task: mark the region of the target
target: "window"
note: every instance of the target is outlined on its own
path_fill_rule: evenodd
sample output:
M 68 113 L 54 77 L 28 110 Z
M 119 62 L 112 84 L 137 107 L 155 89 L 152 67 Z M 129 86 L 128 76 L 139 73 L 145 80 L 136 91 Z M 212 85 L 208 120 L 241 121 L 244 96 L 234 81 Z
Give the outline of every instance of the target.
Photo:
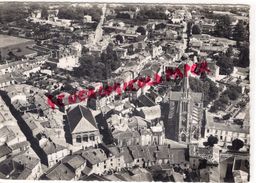
M 209 129 L 207 129 L 207 133 L 209 133 Z
M 187 135 L 183 134 L 181 136 L 181 141 L 186 142 L 186 136 Z
M 221 141 L 223 138 L 223 136 L 220 136 Z
M 86 142 L 88 142 L 88 135 L 84 135 L 83 137 L 83 141 Z
M 137 161 L 138 164 L 139 160 L 139 158 Z
M 90 140 L 93 141 L 95 140 L 95 136 L 94 135 L 90 135 Z
M 76 136 L 76 141 L 77 143 L 81 143 L 81 136 L 79 135 Z

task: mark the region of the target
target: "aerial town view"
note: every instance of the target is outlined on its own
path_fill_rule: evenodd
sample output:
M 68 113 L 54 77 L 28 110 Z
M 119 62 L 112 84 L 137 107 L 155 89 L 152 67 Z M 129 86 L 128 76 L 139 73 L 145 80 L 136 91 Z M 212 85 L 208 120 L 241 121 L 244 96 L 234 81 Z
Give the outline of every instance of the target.
M 250 182 L 250 136 L 249 97 L 250 91 L 249 68 L 249 5 L 173 4 L 117 4 L 62 2 L 0 2 L 0 9 L 0 179 L 103 181 L 222 182 Z

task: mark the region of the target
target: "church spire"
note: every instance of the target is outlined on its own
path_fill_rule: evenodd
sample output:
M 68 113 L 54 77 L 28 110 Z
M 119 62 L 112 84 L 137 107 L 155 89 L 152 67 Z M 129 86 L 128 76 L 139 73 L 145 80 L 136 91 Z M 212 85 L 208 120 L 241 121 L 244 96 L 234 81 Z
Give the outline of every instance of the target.
M 183 95 L 187 98 L 189 96 L 190 90 L 189 79 L 190 75 L 190 71 L 188 71 L 187 73 L 187 77 L 186 74 L 183 79 Z

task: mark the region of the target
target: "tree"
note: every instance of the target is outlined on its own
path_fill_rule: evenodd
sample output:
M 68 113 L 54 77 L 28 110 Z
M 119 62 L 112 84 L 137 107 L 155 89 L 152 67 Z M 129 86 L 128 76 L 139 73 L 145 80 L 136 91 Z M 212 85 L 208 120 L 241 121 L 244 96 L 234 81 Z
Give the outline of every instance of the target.
M 223 55 L 220 55 L 216 64 L 216 65 L 220 67 L 220 74 L 225 75 L 229 75 L 233 72 L 234 66 L 233 60 L 229 57 L 225 56 L 227 55 L 221 54 Z
M 187 24 L 187 32 L 186 32 L 188 36 L 188 38 L 191 34 L 192 23 L 193 24 L 190 20 Z
M 229 38 L 232 37 L 232 30 L 231 26 L 232 20 L 231 22 L 231 17 L 227 15 L 223 15 L 225 16 L 220 16 L 219 15 L 218 20 L 215 27 L 215 34 L 216 36 Z
M 199 26 L 200 25 L 194 25 L 192 28 L 192 34 L 201 34 L 201 30 Z
M 240 96 L 240 92 L 238 87 L 231 87 L 226 90 L 224 91 L 226 92 L 222 93 L 228 96 L 230 100 L 235 100 Z
M 218 138 L 212 135 L 210 135 L 207 140 L 208 141 L 203 144 L 206 146 L 208 146 L 213 147 L 215 143 L 216 145 L 218 142 Z
M 219 99 L 220 102 L 224 104 L 228 104 L 229 103 L 229 99 L 228 95 L 224 94 L 225 95 L 221 95 Z
M 249 39 L 249 30 L 246 29 L 246 25 L 244 21 L 240 20 L 239 21 L 235 27 L 234 31 L 233 36 L 234 39 L 239 42 L 240 41 L 248 41 Z
M 229 114 L 224 115 L 222 118 L 223 120 L 227 120 L 230 119 L 231 115 L 232 114 L 227 113 Z
M 204 106 L 206 106 L 213 100 L 217 98 L 218 94 L 219 91 L 217 86 L 216 85 L 211 79 L 207 78 L 203 80 L 201 80 L 196 78 L 190 77 L 189 80 L 191 90 L 195 92 L 202 92 L 204 95 Z
M 137 28 L 136 32 L 140 33 L 142 35 L 146 35 L 146 29 L 143 27 L 141 26 Z
M 233 47 L 231 46 L 230 45 L 226 52 L 226 56 L 229 57 L 233 56 L 234 51 L 233 53 Z
M 48 11 L 46 7 L 43 7 L 41 13 L 41 17 L 44 19 L 48 19 Z
M 166 25 L 165 23 L 159 23 L 161 24 L 156 24 L 155 26 L 155 30 L 158 30 L 163 29 L 167 26 Z
M 239 66 L 242 67 L 249 67 L 249 58 L 250 60 L 249 55 L 249 47 L 247 44 L 246 46 L 240 47 L 239 48 L 240 53 L 239 56 Z
M 243 124 L 243 120 L 241 119 L 235 119 L 232 121 L 236 124 L 241 126 L 242 129 Z
M 237 151 L 244 146 L 244 142 L 243 141 L 239 139 L 236 139 L 232 141 L 232 149 L 236 151 Z
M 123 36 L 122 36 L 118 34 L 117 36 L 116 34 L 116 41 L 120 43 L 123 43 L 124 41 L 124 40 Z
M 216 100 L 215 102 L 214 100 L 214 103 L 210 110 L 212 112 L 216 112 L 218 110 L 224 109 L 226 105 L 222 102 L 220 100 Z

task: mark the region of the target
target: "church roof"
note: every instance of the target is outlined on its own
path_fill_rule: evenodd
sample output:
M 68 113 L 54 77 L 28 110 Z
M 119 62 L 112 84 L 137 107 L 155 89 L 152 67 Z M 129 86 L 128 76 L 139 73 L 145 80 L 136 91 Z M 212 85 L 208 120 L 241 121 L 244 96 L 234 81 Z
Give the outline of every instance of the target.
M 181 97 L 182 99 L 183 91 L 178 91 L 180 92 L 174 91 L 170 91 L 169 94 L 168 93 L 166 97 L 170 97 L 168 98 L 172 101 L 180 101 Z M 195 102 L 200 102 L 202 101 L 202 97 L 203 97 L 202 93 L 196 92 L 190 92 L 191 100 L 193 100 Z
M 80 105 L 79 105 L 74 108 L 69 110 L 67 114 L 67 116 L 71 133 L 89 132 L 98 130 L 95 119 L 90 110 L 87 108 Z

